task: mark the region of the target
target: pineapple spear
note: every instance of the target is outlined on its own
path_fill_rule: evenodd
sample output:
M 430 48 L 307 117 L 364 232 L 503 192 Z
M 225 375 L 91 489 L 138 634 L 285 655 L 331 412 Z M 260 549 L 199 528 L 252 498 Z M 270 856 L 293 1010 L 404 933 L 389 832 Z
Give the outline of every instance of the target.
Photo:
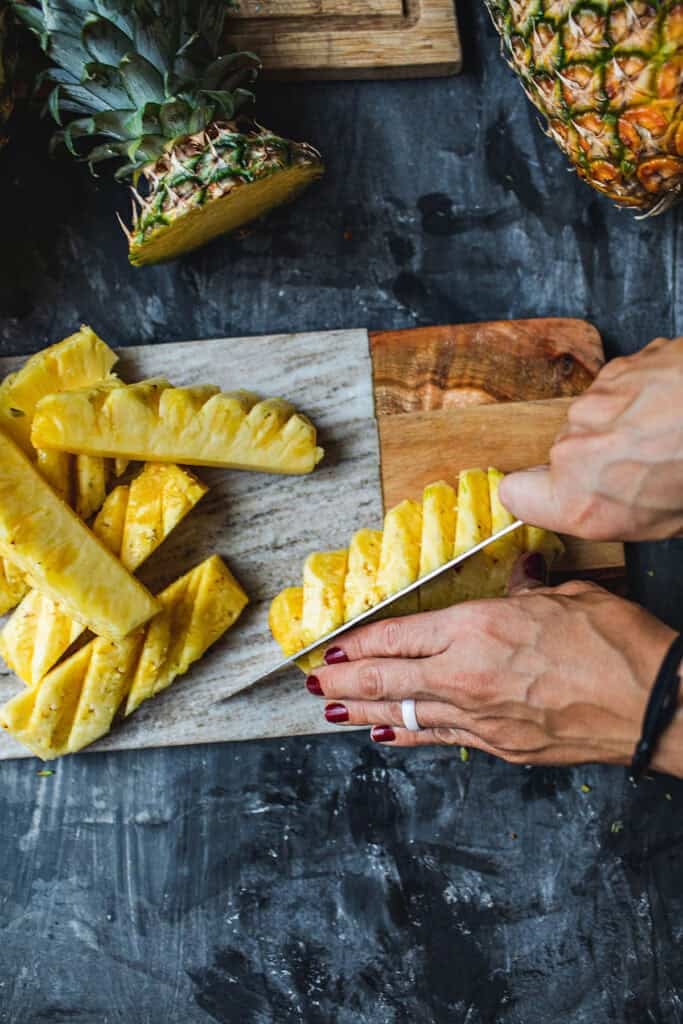
M 15 0 L 13 7 L 19 18 L 34 32 L 54 65 L 44 75 L 52 87 L 47 106 L 60 127 L 53 140 L 92 166 L 111 159 L 124 160 L 114 176 L 118 179 L 132 178 L 133 215 L 130 229 L 123 225 L 129 244 L 129 260 L 136 266 L 171 259 L 256 218 L 299 193 L 323 173 L 320 155 L 311 146 L 281 138 L 244 117 L 244 107 L 254 99 L 250 89 L 260 67 L 257 56 L 246 52 L 219 53 L 227 0 Z

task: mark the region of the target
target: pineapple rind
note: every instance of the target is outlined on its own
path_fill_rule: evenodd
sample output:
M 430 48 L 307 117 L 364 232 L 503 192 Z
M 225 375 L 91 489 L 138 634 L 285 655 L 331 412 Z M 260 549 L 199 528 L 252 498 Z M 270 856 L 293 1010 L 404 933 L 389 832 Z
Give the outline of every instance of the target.
M 206 492 L 207 488 L 192 474 L 173 465 L 147 464 L 130 485 L 120 485 L 108 495 L 93 524 L 93 531 L 112 553 L 118 556 L 126 569 L 133 572 L 149 557 Z M 75 621 L 52 600 L 35 590 L 28 593 L 0 633 L 0 654 L 12 670 L 28 685 L 34 685 L 49 671 L 86 629 L 82 624 Z
M 287 401 L 274 398 L 262 400 L 248 392 L 221 393 L 212 388 L 174 388 L 164 380 L 124 386 L 90 388 L 48 396 L 40 402 L 33 421 L 32 438 L 36 446 L 93 455 L 273 472 L 298 474 L 312 472 L 324 452 L 316 445 L 316 427 Z
M 125 715 L 130 714 L 144 701 L 168 686 L 208 649 L 237 620 L 249 599 L 220 558 L 214 554 L 158 595 L 161 609 L 156 618 L 134 634 L 117 643 L 97 637 L 50 672 L 42 681 L 11 699 L 0 711 L 0 725 L 40 757 L 47 760 L 80 750 L 108 732 L 116 716 L 125 703 Z
M 18 446 L 6 436 L 0 436 L 0 552 L 27 574 L 35 587 L 60 605 L 73 618 L 87 625 L 97 634 L 120 639 L 149 619 L 157 609 L 157 603 L 144 587 L 127 572 L 121 564 L 56 494 Z
M 500 501 L 498 490 L 503 474 L 496 470 L 471 469 L 460 472 L 457 491 L 441 480 L 425 487 L 422 504 L 406 500 L 386 514 L 384 532 L 362 530 L 356 533 L 350 544 L 344 590 L 344 621 L 348 621 L 423 575 L 473 546 L 514 520 Z M 465 600 L 503 596 L 507 590 L 511 570 L 517 556 L 525 550 L 541 550 L 550 564 L 564 550 L 560 539 L 548 531 L 526 526 L 472 556 L 450 573 L 442 575 L 384 613 L 394 616 L 446 607 Z M 304 589 L 291 586 L 276 596 L 271 605 L 269 623 L 273 636 L 287 657 L 323 636 L 340 622 L 321 621 L 317 634 L 312 628 L 304 635 L 301 628 Z M 296 663 L 308 673 L 322 663 L 324 651 L 321 647 Z M 315 556 L 309 556 L 308 564 L 316 565 Z

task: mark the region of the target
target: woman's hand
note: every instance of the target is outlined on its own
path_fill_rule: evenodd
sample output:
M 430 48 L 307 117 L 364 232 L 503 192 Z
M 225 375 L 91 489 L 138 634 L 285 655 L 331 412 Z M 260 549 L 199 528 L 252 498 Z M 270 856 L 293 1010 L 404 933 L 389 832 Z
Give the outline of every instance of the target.
M 385 621 L 359 628 L 343 638 L 343 647 L 327 651 L 327 664 L 306 682 L 310 691 L 327 698 L 326 716 L 331 722 L 373 726 L 372 739 L 394 745 L 456 744 L 478 748 L 514 763 L 555 765 L 588 762 L 628 763 L 638 739 L 649 690 L 675 633 L 640 607 L 587 582 L 571 582 L 555 588 L 540 587 L 505 598 L 468 602 L 449 609 Z M 683 776 L 683 709 L 663 738 L 652 766 Z M 403 728 L 400 700 L 414 697 L 420 733 Z
M 673 341 L 658 338 L 635 356 L 616 359 L 606 365 L 590 388 L 570 405 L 567 428 L 559 435 L 551 451 L 549 469 L 509 474 L 501 483 L 500 498 L 515 516 L 536 525 L 592 540 L 642 540 L 668 538 L 683 532 L 683 337 Z

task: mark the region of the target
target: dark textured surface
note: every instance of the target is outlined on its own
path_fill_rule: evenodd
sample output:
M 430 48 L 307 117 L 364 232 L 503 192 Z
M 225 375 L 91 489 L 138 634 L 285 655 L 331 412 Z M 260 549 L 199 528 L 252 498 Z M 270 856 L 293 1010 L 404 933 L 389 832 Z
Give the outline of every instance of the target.
M 619 769 L 523 770 L 476 755 L 465 765 L 449 751 L 392 752 L 372 748 L 362 735 L 81 757 L 59 764 L 54 777 L 38 778 L 34 762 L 0 766 L 0 1021 L 21 1024 L 183 1022 L 245 1024 L 446 1024 L 542 1024 L 653 1024 L 681 1022 L 683 786 L 661 777 L 632 792 Z M 483 11 L 461 10 L 467 70 L 458 80 L 263 87 L 261 118 L 273 127 L 313 141 L 324 151 L 330 169 L 322 185 L 241 241 L 221 241 L 176 265 L 139 272 L 128 267 L 111 207 L 128 203 L 105 176 L 93 181 L 83 169 L 44 156 L 46 131 L 21 118 L 0 164 L 0 336 L 2 353 L 30 352 L 88 320 L 113 344 L 358 325 L 374 328 L 540 314 L 588 316 L 604 334 L 609 354 L 632 352 L 655 334 L 682 330 L 677 215 L 641 223 L 595 196 L 569 174 L 501 60 Z M 633 591 L 672 623 L 683 625 L 682 546 L 671 544 L 630 553 Z

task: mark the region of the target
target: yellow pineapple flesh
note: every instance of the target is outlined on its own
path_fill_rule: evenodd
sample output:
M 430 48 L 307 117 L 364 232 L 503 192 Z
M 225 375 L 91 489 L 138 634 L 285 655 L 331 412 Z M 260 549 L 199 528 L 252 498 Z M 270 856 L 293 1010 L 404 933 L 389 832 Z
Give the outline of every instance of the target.
M 233 625 L 248 602 L 247 596 L 221 559 L 214 554 L 159 594 L 161 610 L 153 620 L 140 630 L 118 642 L 97 637 L 54 669 L 41 681 L 8 701 L 0 711 L 0 725 L 41 759 L 50 760 L 82 749 L 109 732 L 116 715 L 122 710 L 128 716 L 144 701 L 164 690 Z
M 347 565 L 347 550 L 315 553 L 306 558 L 303 575 L 303 595 L 301 633 L 305 646 L 314 641 L 319 637 L 332 631 L 344 622 L 344 583 Z
M 311 472 L 323 456 L 323 450 L 316 445 L 316 427 L 287 401 L 276 398 L 261 400 L 254 394 L 244 391 L 222 393 L 212 386 L 173 388 L 167 381 L 157 380 L 125 386 L 109 385 L 50 395 L 40 402 L 33 421 L 32 438 L 35 446 L 84 454 L 164 462 L 172 462 L 279 473 L 301 474 Z
M 422 502 L 404 501 L 385 515 L 384 531 L 362 530 L 355 534 L 348 552 L 345 579 L 340 582 L 341 559 L 334 573 L 326 573 L 327 587 L 310 591 L 309 627 L 305 634 L 301 627 L 305 588 L 289 587 L 272 601 L 269 623 L 273 636 L 288 657 L 342 623 L 351 619 L 490 536 L 514 520 L 499 500 L 499 485 L 503 475 L 497 470 L 469 469 L 459 474 L 457 491 L 443 480 L 426 486 Z M 445 607 L 466 600 L 505 595 L 515 557 L 526 550 L 542 550 L 550 565 L 564 548 L 556 535 L 530 527 L 522 527 L 467 559 L 464 563 L 409 595 L 382 614 L 399 615 Z M 306 672 L 320 664 L 325 651 L 320 648 L 297 662 Z M 329 553 L 309 556 L 308 565 L 321 566 L 317 558 L 329 559 Z M 343 621 L 339 617 L 339 594 L 343 595 Z
M 119 485 L 107 497 L 93 524 L 93 533 L 119 558 L 126 569 L 133 572 L 149 557 L 206 492 L 207 488 L 192 474 L 173 465 L 148 464 L 129 485 Z M 33 685 L 43 677 L 82 634 L 85 628 L 81 623 L 73 620 L 57 603 L 33 589 L 24 598 L 0 634 L 0 653 L 10 668 L 28 685 Z
M 8 558 L 28 575 L 34 587 L 59 604 L 70 616 L 101 635 L 120 639 L 148 620 L 158 610 L 156 601 L 54 492 L 19 447 L 0 433 L 0 554 Z

